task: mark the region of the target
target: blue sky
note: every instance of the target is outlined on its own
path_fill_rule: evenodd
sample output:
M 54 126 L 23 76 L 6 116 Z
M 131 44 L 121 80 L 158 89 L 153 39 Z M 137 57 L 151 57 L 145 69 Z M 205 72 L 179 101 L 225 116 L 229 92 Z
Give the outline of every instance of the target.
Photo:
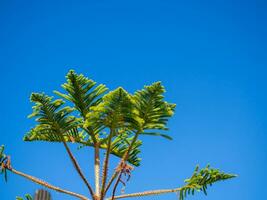
M 105 0 L 95 1 L 22 1 L 0 0 L 0 63 L 1 75 L 0 82 L 1 88 L 0 143 L 6 145 L 7 152 L 11 154 L 14 167 L 20 170 L 44 179 L 54 184 L 85 194 L 87 193 L 60 144 L 36 143 L 24 143 L 21 138 L 35 123 L 26 117 L 31 111 L 29 96 L 32 91 L 51 93 L 54 89 L 59 89 L 68 70 L 73 69 L 90 77 L 99 83 L 104 83 L 111 89 L 122 86 L 131 92 L 160 79 L 167 89 L 166 99 L 177 104 L 176 114 L 170 122 L 170 134 L 175 139 L 171 142 L 156 138 L 144 138 L 144 144 L 142 148 L 142 165 L 135 170 L 125 192 L 132 192 L 149 189 L 170 188 L 180 186 L 185 178 L 190 176 L 196 164 L 204 166 L 208 163 L 227 172 L 239 174 L 239 178 L 215 185 L 210 189 L 207 197 L 201 194 L 187 198 L 199 200 L 240 200 L 263 199 L 267 176 L 266 172 L 267 164 L 267 93 L 266 89 L 267 83 L 267 38 L 267 5 L 265 1 L 254 0 L 246 1 L 229 0 L 219 1 L 170 1 L 146 1 L 109 1 Z M 8 183 L 0 182 L 0 195 L 3 200 L 15 199 L 15 196 L 33 192 L 39 187 L 19 177 L 10 174 Z M 84 170 L 92 180 L 92 150 L 83 149 L 77 152 L 74 145 L 73 148 Z M 53 200 L 74 199 L 52 192 Z M 152 198 L 157 199 L 171 200 L 177 197 L 174 194 Z

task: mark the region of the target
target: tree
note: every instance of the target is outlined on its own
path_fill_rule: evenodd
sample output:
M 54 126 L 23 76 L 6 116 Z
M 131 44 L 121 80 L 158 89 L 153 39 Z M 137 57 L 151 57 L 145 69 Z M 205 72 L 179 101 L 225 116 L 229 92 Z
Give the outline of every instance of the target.
M 193 194 L 197 191 L 201 191 L 207 194 L 207 187 L 213 183 L 235 177 L 235 175 L 222 172 L 209 166 L 201 169 L 197 166 L 194 171 L 192 176 L 185 180 L 185 186 L 172 189 L 156 190 L 127 194 L 117 195 L 117 189 L 120 184 L 125 185 L 129 178 L 134 167 L 140 166 L 140 148 L 143 136 L 159 136 L 171 140 L 172 138 L 164 132 L 168 130 L 167 123 L 169 119 L 174 114 L 175 104 L 164 101 L 164 94 L 165 90 L 161 83 L 157 82 L 131 94 L 120 87 L 112 91 L 107 92 L 108 90 L 105 85 L 99 84 L 81 74 L 77 74 L 72 69 L 66 76 L 66 82 L 62 86 L 65 92 L 53 91 L 59 98 L 55 99 L 43 93 L 32 93 L 30 99 L 34 104 L 32 113 L 28 118 L 35 118 L 36 122 L 36 126 L 29 131 L 24 137 L 24 141 L 43 141 L 57 143 L 61 143 L 65 149 L 76 170 L 84 184 L 88 189 L 90 196 L 80 194 L 58 187 L 32 176 L 16 170 L 11 164 L 10 157 L 4 154 L 4 145 L 0 149 L 0 156 L 1 172 L 7 181 L 7 172 L 11 172 L 52 190 L 84 200 L 92 199 L 95 200 L 110 200 L 153 195 L 158 195 L 168 193 L 179 193 L 179 199 L 182 200 L 188 195 Z M 69 147 L 69 143 L 77 144 L 81 148 L 85 148 L 90 147 L 94 149 L 94 163 L 95 187 L 91 186 L 93 181 L 86 178 L 74 155 Z M 119 157 L 120 161 L 112 174 L 108 175 L 108 171 L 110 160 L 114 156 Z M 66 104 L 63 99 L 68 103 Z

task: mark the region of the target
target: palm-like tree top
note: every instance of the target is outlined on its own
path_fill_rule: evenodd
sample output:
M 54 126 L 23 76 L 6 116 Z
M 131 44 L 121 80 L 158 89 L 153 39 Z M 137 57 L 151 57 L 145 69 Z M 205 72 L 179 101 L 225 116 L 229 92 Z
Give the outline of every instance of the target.
M 99 84 L 83 75 L 70 70 L 66 76 L 66 83 L 62 84 L 63 92 L 55 91 L 56 98 L 47 95 L 43 93 L 32 93 L 30 99 L 33 104 L 33 112 L 28 117 L 35 118 L 36 124 L 24 137 L 24 141 L 41 141 L 63 143 L 66 150 L 75 168 L 88 189 L 90 193 L 91 198 L 95 200 L 104 200 L 109 192 L 113 194 L 109 199 L 113 199 L 126 198 L 175 192 L 180 192 L 180 200 L 183 200 L 187 194 L 194 194 L 195 191 L 202 191 L 206 194 L 207 186 L 219 181 L 234 177 L 234 175 L 223 173 L 218 170 L 207 167 L 199 171 L 197 167 L 191 178 L 187 179 L 185 186 L 179 188 L 163 190 L 150 191 L 116 196 L 116 190 L 119 183 L 126 184 L 123 176 L 130 177 L 130 172 L 134 168 L 130 165 L 139 166 L 141 161 L 140 150 L 142 143 L 140 136 L 159 136 L 171 140 L 171 136 L 166 133 L 168 120 L 173 116 L 175 108 L 175 104 L 167 102 L 164 98 L 165 89 L 160 82 L 156 82 L 141 89 L 131 94 L 121 87 L 109 92 L 105 85 Z M 67 143 L 76 143 L 82 148 L 90 147 L 94 149 L 95 159 L 95 191 L 91 185 L 91 181 L 88 181 L 71 151 Z M 52 185 L 41 180 L 13 169 L 10 163 L 10 159 L 3 152 L 5 147 L 0 147 L 0 158 L 1 172 L 5 174 L 5 178 L 7 178 L 7 170 L 31 180 L 46 187 L 85 200 L 89 199 L 86 196 L 74 193 Z M 120 158 L 120 162 L 111 176 L 108 175 L 109 160 L 111 154 Z M 100 166 L 101 154 L 100 149 L 106 153 L 103 159 L 101 185 L 100 184 Z
M 68 103 L 67 105 L 62 99 L 53 100 L 53 98 L 42 93 L 32 93 L 30 100 L 34 103 L 33 112 L 29 117 L 35 117 L 37 122 L 36 126 L 27 133 L 24 138 L 25 141 L 33 141 L 62 142 L 62 141 L 79 143 L 85 146 L 93 146 L 98 142 L 101 149 L 106 149 L 109 135 L 104 133 L 109 129 L 113 131 L 111 146 L 111 153 L 121 158 L 124 154 L 132 140 L 135 134 L 162 136 L 168 139 L 172 138 L 168 135 L 163 133 L 167 128 L 167 121 L 174 113 L 175 104 L 166 102 L 163 95 L 165 90 L 161 83 L 157 82 L 138 91 L 131 95 L 127 91 L 120 87 L 107 93 L 107 88 L 102 84 L 96 86 L 96 82 L 83 76 L 77 74 L 71 70 L 66 77 L 66 82 L 62 86 L 66 93 L 55 91 L 58 96 L 65 99 Z M 137 156 L 140 151 L 141 141 L 136 140 L 133 149 L 130 153 L 128 160 L 131 164 L 138 166 L 141 159 Z

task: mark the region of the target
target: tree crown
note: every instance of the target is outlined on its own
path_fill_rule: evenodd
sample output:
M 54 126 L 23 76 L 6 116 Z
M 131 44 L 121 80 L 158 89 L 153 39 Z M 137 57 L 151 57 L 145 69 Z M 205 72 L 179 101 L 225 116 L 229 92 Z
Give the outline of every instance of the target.
M 36 125 L 25 135 L 23 139 L 28 142 L 39 141 L 62 143 L 79 175 L 89 190 L 91 198 L 95 200 L 126 198 L 175 192 L 179 192 L 179 199 L 183 200 L 187 194 L 193 194 L 197 191 L 202 191 L 206 194 L 207 187 L 213 183 L 235 177 L 235 175 L 222 172 L 209 166 L 200 170 L 197 166 L 191 178 L 185 180 L 185 185 L 175 189 L 151 191 L 117 196 L 117 188 L 120 183 L 125 186 L 127 181 L 134 166 L 139 166 L 141 161 L 140 152 L 140 147 L 142 144 L 142 136 L 159 136 L 171 140 L 172 138 L 166 133 L 168 120 L 173 116 L 175 109 L 175 104 L 165 101 L 164 97 L 165 89 L 160 82 L 156 82 L 137 91 L 131 94 L 121 87 L 109 92 L 105 85 L 99 84 L 83 75 L 70 70 L 66 76 L 66 83 L 62 84 L 63 92 L 54 91 L 58 98 L 51 97 L 43 93 L 32 93 L 30 99 L 33 104 L 32 113 L 28 117 L 36 119 Z M 69 143 L 75 143 L 84 148 L 89 147 L 94 148 L 95 160 L 95 191 L 91 185 L 91 181 L 87 180 L 69 147 Z M 89 197 L 65 190 L 18 171 L 14 169 L 11 165 L 9 157 L 4 154 L 4 147 L 0 147 L 0 157 L 1 171 L 7 181 L 7 171 L 11 171 L 32 181 L 53 190 L 77 197 L 84 200 Z M 118 165 L 113 174 L 108 174 L 110 154 L 120 158 Z M 101 160 L 103 161 L 102 168 L 102 176 L 100 177 Z M 103 157 L 101 153 L 100 148 L 106 153 Z M 105 197 L 111 192 L 111 197 L 107 198 Z

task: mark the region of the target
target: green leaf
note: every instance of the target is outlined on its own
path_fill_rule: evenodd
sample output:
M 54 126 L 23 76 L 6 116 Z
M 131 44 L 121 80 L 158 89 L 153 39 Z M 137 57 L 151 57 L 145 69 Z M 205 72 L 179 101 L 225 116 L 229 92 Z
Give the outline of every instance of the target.
M 46 130 L 39 131 L 35 129 L 31 129 L 24 137 L 23 140 L 26 141 L 37 141 L 56 142 L 62 142 L 62 138 L 63 137 L 65 142 L 69 142 L 74 143 L 72 142 L 83 144 L 87 143 L 87 135 L 82 131 L 78 131 L 78 129 L 73 129 L 68 132 L 62 136 L 62 137 L 58 135 L 56 134 L 54 134 Z
M 4 145 L 1 145 L 0 148 L 0 159 L 2 157 L 4 150 Z
M 194 191 L 202 191 L 206 196 L 207 194 L 207 190 L 208 186 L 212 185 L 213 183 L 229 179 L 236 177 L 236 175 L 232 174 L 228 174 L 220 171 L 217 169 L 210 168 L 210 167 L 208 164 L 207 167 L 203 168 L 204 169 L 199 170 L 199 166 L 196 167 L 192 176 L 184 181 L 187 184 L 180 189 L 180 193 L 179 200 L 183 200 L 186 196 L 186 193 L 190 195 L 190 190 L 192 190 L 192 193 L 191 194 L 194 195 Z
M 30 194 L 26 194 L 25 197 L 26 200 L 33 200 L 33 198 Z M 24 200 L 24 198 L 20 197 L 16 197 L 16 200 Z
M 28 132 L 24 137 L 24 141 L 33 141 L 40 140 L 52 142 L 56 142 L 61 141 L 65 138 L 69 138 L 70 139 L 74 137 L 74 141 L 79 141 L 83 139 L 78 137 L 82 136 L 79 134 L 77 129 L 79 128 L 81 123 L 80 119 L 70 115 L 74 110 L 68 106 L 62 107 L 64 105 L 64 101 L 60 99 L 53 100 L 53 97 L 50 97 L 44 94 L 36 93 L 31 94 L 31 101 L 35 103 L 32 114 L 28 117 L 36 119 L 37 125 Z
M 26 200 L 33 200 L 32 196 L 30 194 L 26 194 L 26 196 L 25 194 Z
M 7 165 L 8 159 L 8 155 L 7 157 L 4 153 L 4 146 L 3 144 L 0 148 L 0 174 L 3 174 L 4 175 L 4 179 L 7 183 L 8 178 L 7 180 L 7 169 L 5 167 L 6 163 Z
M 56 92 L 54 93 L 65 99 L 73 103 L 75 107 L 80 113 L 83 118 L 85 118 L 85 117 L 89 111 L 90 107 L 93 106 L 97 105 L 100 99 L 101 95 L 107 91 L 107 89 L 105 85 L 101 84 L 95 87 L 94 87 L 97 83 L 92 80 L 88 78 L 81 74 L 77 74 L 72 70 L 70 70 L 66 76 L 67 82 L 62 85 L 63 89 L 68 93 L 65 94 L 57 91 L 53 91 Z
M 126 92 L 123 88 L 120 87 L 116 89 L 103 96 L 101 103 L 95 106 L 91 107 L 89 112 L 86 117 L 85 127 L 88 128 L 99 126 L 106 128 L 111 128 L 115 129 L 135 126 L 139 123 L 136 117 L 137 117 L 134 109 L 134 102 L 132 99 L 131 95 Z
M 4 177 L 6 183 L 8 181 L 7 174 L 7 170 L 5 168 L 4 173 Z
M 160 136 L 164 138 L 169 140 L 173 140 L 173 138 L 166 134 L 159 133 L 155 132 L 157 133 L 151 132 L 144 132 L 139 134 L 145 135 L 156 136 Z
M 145 130 L 153 130 L 153 132 L 159 130 L 168 130 L 167 125 L 168 119 L 174 114 L 175 104 L 169 103 L 164 100 L 164 96 L 165 90 L 163 86 L 162 87 L 161 82 L 156 82 L 149 86 L 145 86 L 144 89 L 138 91 L 134 94 L 133 98 L 135 102 L 135 106 L 137 111 L 138 111 L 138 117 L 143 120 L 142 129 Z M 156 134 L 149 134 L 156 136 L 154 135 L 162 136 L 169 139 L 171 138 L 166 136 L 165 134 L 158 133 Z

